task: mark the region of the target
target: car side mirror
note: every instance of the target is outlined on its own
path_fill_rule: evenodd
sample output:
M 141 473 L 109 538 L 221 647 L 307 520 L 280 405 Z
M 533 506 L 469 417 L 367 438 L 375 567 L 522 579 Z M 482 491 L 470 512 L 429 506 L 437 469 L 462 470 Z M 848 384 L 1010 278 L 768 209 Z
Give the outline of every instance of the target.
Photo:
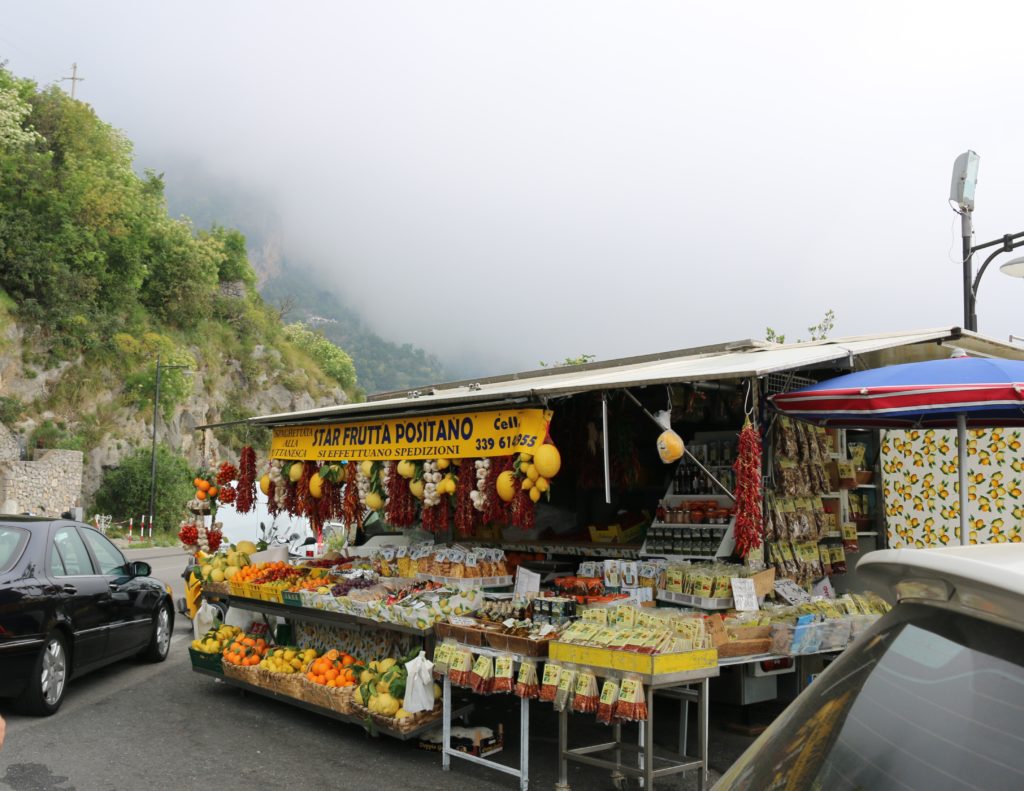
M 152 568 L 148 563 L 141 561 L 134 561 L 129 564 L 129 572 L 131 577 L 150 576 L 152 573 Z

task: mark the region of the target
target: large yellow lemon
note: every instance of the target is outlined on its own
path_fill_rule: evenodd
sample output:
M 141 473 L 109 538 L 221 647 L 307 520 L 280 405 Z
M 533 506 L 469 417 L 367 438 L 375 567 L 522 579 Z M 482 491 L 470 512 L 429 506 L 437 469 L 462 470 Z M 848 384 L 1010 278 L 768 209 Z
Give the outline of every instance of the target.
M 360 462 L 360 470 L 364 477 L 370 478 L 372 473 L 373 463 L 369 460 Z
M 504 471 L 498 477 L 496 483 L 496 489 L 499 497 L 505 502 L 510 502 L 514 499 L 516 492 L 516 482 L 514 473 L 510 471 Z
M 397 473 L 402 477 L 406 479 L 411 479 L 415 474 L 416 469 L 413 462 L 406 460 L 402 460 L 397 463 L 396 468 Z
M 559 472 L 561 464 L 561 460 L 559 452 L 555 446 L 551 444 L 546 444 L 538 448 L 534 456 L 533 463 L 537 471 L 542 477 L 550 479 L 555 476 Z
M 311 496 L 317 499 L 321 499 L 323 492 L 323 480 L 319 474 L 320 473 L 315 473 L 310 477 L 309 484 L 309 491 Z
M 436 463 L 439 470 L 443 470 L 447 469 L 450 465 L 449 460 L 445 459 L 438 459 Z
M 423 480 L 411 480 L 409 483 L 409 489 L 413 496 L 418 499 L 422 499 L 424 495 L 425 484 L 424 484 Z
M 260 478 L 259 485 L 261 491 L 265 496 L 269 495 L 269 489 L 271 480 L 269 474 L 265 474 Z
M 368 508 L 373 511 L 379 511 L 383 506 L 383 499 L 375 492 L 368 492 L 365 503 Z
M 302 475 L 304 466 L 302 462 L 294 462 L 289 469 L 289 478 L 291 482 L 298 482 Z

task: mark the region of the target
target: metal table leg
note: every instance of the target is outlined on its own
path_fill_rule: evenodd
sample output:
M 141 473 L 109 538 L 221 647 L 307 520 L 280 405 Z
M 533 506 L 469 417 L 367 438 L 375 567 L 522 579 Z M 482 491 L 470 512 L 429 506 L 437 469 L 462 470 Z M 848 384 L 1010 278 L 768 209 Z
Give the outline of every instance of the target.
M 559 779 L 555 786 L 555 791 L 571 791 L 571 787 L 568 783 L 567 774 L 567 767 L 566 752 L 568 749 L 568 707 L 559 713 Z
M 653 687 L 648 687 L 646 693 L 648 714 L 646 720 L 640 724 L 641 730 L 645 732 L 644 742 L 643 765 L 644 774 L 641 782 L 644 788 L 653 790 L 653 774 L 655 767 L 653 752 L 654 748 L 653 728 L 654 722 L 654 704 L 655 696 Z
M 520 717 L 521 721 L 520 730 L 520 760 L 519 764 L 520 778 L 520 791 L 528 791 L 529 779 L 529 699 L 525 697 L 521 699 L 521 706 Z
M 449 751 L 451 744 L 452 710 L 451 691 L 450 676 L 446 673 L 444 677 L 442 690 L 443 712 L 442 757 L 442 764 L 443 770 L 448 771 L 450 768 L 450 758 Z
M 708 735 L 709 725 L 708 721 L 709 701 L 709 679 L 705 678 L 700 681 L 699 690 L 700 698 L 698 704 L 698 748 L 701 765 L 698 771 L 698 791 L 703 791 L 708 784 Z
M 689 699 L 680 699 L 680 716 L 679 729 L 678 748 L 677 753 L 682 756 L 686 755 L 688 736 L 688 723 Z

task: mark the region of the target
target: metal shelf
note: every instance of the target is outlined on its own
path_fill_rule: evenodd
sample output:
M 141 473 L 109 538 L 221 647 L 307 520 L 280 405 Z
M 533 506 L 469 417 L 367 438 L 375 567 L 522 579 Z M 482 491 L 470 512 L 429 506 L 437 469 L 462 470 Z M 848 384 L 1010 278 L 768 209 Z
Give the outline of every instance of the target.
M 414 627 L 386 622 L 344 613 L 288 605 L 229 594 L 212 594 L 212 597 L 222 601 L 227 601 L 230 606 L 303 621 L 331 626 L 353 626 L 394 631 L 423 638 L 431 637 L 434 629 L 418 629 Z

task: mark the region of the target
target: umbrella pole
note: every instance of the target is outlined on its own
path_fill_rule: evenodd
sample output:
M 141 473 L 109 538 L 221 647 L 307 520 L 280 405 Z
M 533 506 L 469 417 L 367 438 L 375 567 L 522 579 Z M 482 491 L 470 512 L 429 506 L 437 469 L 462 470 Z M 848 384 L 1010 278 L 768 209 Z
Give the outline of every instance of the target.
M 968 500 L 967 483 L 967 454 L 966 417 L 963 413 L 957 416 L 958 471 L 959 486 L 960 526 L 960 545 L 967 545 L 967 504 Z

